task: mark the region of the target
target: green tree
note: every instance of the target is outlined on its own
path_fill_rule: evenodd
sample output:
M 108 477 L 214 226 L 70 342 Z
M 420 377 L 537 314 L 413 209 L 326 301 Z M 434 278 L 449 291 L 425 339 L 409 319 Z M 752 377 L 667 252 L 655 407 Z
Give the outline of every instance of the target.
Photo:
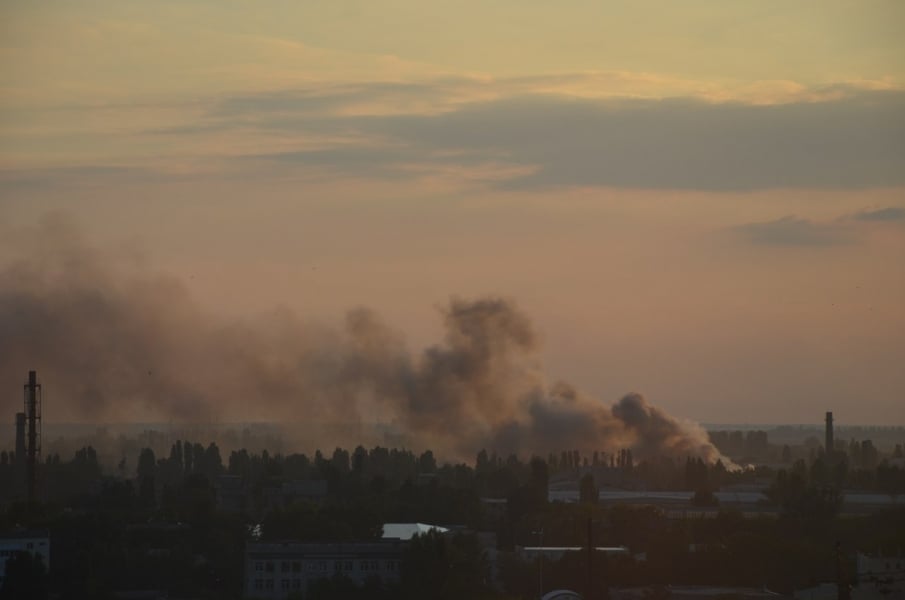
M 143 448 L 140 454 L 137 469 L 137 473 L 139 481 L 139 496 L 142 503 L 146 506 L 153 506 L 155 502 L 155 480 L 157 467 L 154 452 L 149 448 Z
M 489 585 L 489 563 L 475 535 L 460 533 L 451 535 L 439 533 L 433 530 L 425 534 L 414 536 L 404 556 L 402 575 L 402 597 L 413 600 L 427 598 L 439 600 L 458 600 L 462 598 L 476 599 L 490 596 L 492 591 Z

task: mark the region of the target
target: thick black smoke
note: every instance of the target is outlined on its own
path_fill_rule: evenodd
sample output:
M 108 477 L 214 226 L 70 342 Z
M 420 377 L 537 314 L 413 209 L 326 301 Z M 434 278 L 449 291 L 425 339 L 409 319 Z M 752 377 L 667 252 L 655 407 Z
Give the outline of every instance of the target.
M 288 424 L 380 421 L 393 423 L 412 444 L 458 455 L 470 455 L 482 446 L 502 452 L 539 453 L 569 449 L 610 452 L 630 447 L 638 458 L 660 455 L 692 455 L 714 460 L 718 455 L 701 428 L 678 421 L 632 393 L 611 407 L 563 383 L 548 384 L 537 359 L 538 339 L 529 319 L 508 300 L 491 297 L 474 300 L 452 299 L 443 312 L 446 339 L 416 355 L 410 352 L 399 335 L 366 308 L 349 311 L 343 332 L 305 323 L 290 312 L 280 311 L 253 319 L 230 321 L 214 318 L 194 304 L 182 283 L 133 263 L 112 259 L 82 241 L 76 229 L 64 218 L 52 216 L 26 238 L 42 240 L 40 245 L 19 244 L 0 269 L 0 382 L 7 391 L 0 398 L 3 414 L 12 415 L 22 404 L 17 392 L 28 369 L 37 369 L 47 387 L 57 421 L 173 420 L 183 422 L 222 420 L 279 420 Z M 333 444 L 367 441 L 332 439 L 311 442 Z

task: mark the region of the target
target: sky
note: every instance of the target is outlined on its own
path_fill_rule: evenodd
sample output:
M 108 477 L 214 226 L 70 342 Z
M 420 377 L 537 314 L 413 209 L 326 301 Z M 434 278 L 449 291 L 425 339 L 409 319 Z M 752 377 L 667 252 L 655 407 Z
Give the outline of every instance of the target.
M 173 280 L 201 311 L 225 322 L 242 322 L 283 311 L 328 328 L 342 323 L 349 309 L 373 309 L 416 352 L 444 337 L 442 312 L 452 299 L 503 297 L 530 318 L 540 340 L 539 358 L 550 381 L 564 379 L 605 403 L 637 391 L 675 416 L 711 423 L 808 423 L 832 409 L 839 424 L 905 424 L 905 40 L 905 4 L 894 0 L 721 2 L 713 0 L 613 2 L 346 0 L 314 2 L 220 0 L 36 2 L 8 0 L 0 8 L 0 266 L 17 265 L 27 251 L 68 270 L 76 248 L 100 255 L 111 273 L 153 273 Z M 4 373 L 3 389 L 18 389 L 22 375 Z M 58 418 L 80 420 L 75 408 Z

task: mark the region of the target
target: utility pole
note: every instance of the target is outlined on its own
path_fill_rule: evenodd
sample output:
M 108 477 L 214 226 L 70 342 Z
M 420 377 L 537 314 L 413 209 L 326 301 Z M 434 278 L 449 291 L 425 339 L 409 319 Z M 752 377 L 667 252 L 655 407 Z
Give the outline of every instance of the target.
M 531 532 L 534 534 L 539 536 L 539 550 L 538 554 L 539 558 L 538 575 L 538 599 L 543 598 L 543 560 L 544 556 L 543 547 L 543 539 L 544 531 L 541 526 L 538 530 Z
M 590 515 L 587 520 L 587 541 L 588 545 L 587 568 L 586 595 L 586 600 L 593 600 L 593 556 L 594 552 L 593 537 L 593 523 L 592 518 Z
M 844 563 L 845 558 L 842 549 L 841 541 L 837 541 L 835 547 L 836 573 L 837 595 L 837 600 L 850 600 L 851 596 L 851 591 L 844 575 L 845 570 Z

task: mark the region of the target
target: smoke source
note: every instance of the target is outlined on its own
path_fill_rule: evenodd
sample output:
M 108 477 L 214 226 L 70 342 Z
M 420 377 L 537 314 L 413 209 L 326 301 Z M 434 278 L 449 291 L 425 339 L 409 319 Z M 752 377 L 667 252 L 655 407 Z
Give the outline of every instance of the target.
M 637 394 L 629 394 L 610 407 L 562 382 L 548 383 L 538 359 L 538 338 L 529 319 L 509 300 L 493 297 L 470 300 L 452 299 L 442 312 L 446 338 L 420 353 L 409 352 L 402 338 L 368 308 L 349 311 L 343 331 L 335 331 L 305 322 L 285 309 L 252 319 L 227 321 L 210 316 L 196 305 L 181 282 L 133 263 L 127 268 L 85 243 L 67 219 L 54 215 L 27 237 L 42 240 L 40 245 L 19 244 L 20 253 L 0 266 L 0 380 L 9 392 L 0 395 L 4 415 L 20 409 L 15 391 L 28 369 L 37 369 L 52 396 L 56 420 L 95 421 L 173 420 L 183 422 L 250 419 L 302 423 L 362 422 L 375 415 L 401 430 L 410 443 L 456 456 L 471 456 L 479 448 L 526 454 L 574 449 L 608 452 L 631 447 L 636 458 L 693 455 L 712 461 L 720 456 L 700 427 L 673 418 Z M 319 442 L 333 444 L 367 442 L 359 439 L 332 439 Z

